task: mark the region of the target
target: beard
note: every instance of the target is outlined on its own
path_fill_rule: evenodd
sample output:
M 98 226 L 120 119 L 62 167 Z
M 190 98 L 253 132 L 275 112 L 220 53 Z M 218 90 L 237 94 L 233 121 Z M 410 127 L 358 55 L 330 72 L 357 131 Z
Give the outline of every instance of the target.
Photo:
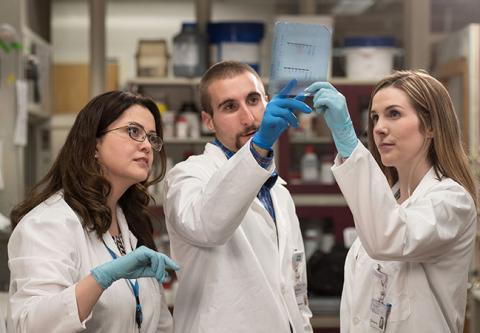
M 244 131 L 236 135 L 235 145 L 237 149 L 237 150 L 241 149 L 246 142 L 242 142 L 242 138 L 246 138 L 245 137 L 253 132 L 256 132 L 259 128 L 259 126 L 254 125 L 250 125 L 252 126 L 247 127 Z

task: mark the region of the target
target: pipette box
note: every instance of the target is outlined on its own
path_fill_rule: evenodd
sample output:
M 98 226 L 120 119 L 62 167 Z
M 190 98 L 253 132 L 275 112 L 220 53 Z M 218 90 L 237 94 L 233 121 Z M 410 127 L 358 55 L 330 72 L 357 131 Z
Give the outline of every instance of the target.
M 305 88 L 314 82 L 327 80 L 329 62 L 331 53 L 331 31 L 326 27 L 322 25 L 282 22 L 275 23 L 274 37 L 272 47 L 272 55 L 268 94 L 272 96 L 278 93 L 290 80 L 297 79 L 297 85 L 288 95 L 294 95 L 301 94 Z

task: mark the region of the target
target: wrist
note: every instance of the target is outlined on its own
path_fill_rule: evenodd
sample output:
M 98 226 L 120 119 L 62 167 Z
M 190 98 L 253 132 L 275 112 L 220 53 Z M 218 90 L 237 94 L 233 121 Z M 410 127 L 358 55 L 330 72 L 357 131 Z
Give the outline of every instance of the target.
M 252 140 L 252 145 L 256 152 L 262 157 L 267 157 L 269 156 L 271 151 L 270 149 L 266 149 L 259 146 L 254 142 Z
M 273 145 L 266 142 L 260 136 L 257 131 L 252 140 L 252 143 L 259 148 L 265 150 L 269 151 Z
M 96 267 L 91 270 L 91 275 L 93 278 L 102 289 L 105 290 L 113 283 L 113 280 L 106 274 L 103 271 L 100 267 Z

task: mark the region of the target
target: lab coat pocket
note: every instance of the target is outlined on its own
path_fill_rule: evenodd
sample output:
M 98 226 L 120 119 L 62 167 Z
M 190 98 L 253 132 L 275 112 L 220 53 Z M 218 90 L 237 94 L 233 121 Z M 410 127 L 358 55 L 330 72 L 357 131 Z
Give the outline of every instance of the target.
M 408 278 L 409 264 L 405 262 L 395 262 L 379 262 L 374 265 L 373 269 L 373 273 L 376 286 L 374 291 L 381 287 L 382 282 L 379 278 L 379 274 L 375 272 L 380 267 L 381 272 L 385 274 L 387 278 L 385 292 L 385 298 L 384 303 L 392 305 L 390 313 L 388 317 L 388 322 L 396 322 L 405 320 L 410 316 L 411 310 L 410 298 L 411 298 L 410 292 L 408 286 Z

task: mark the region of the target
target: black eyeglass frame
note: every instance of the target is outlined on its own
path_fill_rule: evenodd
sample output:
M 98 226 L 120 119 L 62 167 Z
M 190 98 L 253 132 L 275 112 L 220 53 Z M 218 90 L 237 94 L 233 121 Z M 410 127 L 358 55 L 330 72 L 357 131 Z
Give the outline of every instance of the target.
M 141 125 L 137 123 L 128 123 L 128 125 L 123 126 L 103 131 L 100 133 L 100 137 L 110 132 L 126 128 L 128 134 L 131 139 L 137 142 L 144 142 L 146 138 L 149 142 L 153 150 L 157 151 L 155 152 L 159 152 L 162 150 L 164 142 L 163 142 L 162 138 L 155 133 L 147 133 L 144 127 Z M 133 127 L 137 128 L 143 131 L 143 135 L 141 135 L 141 138 L 134 138 L 132 133 L 129 129 Z M 155 142 L 152 142 L 152 137 L 158 138 L 159 142 L 159 148 Z

